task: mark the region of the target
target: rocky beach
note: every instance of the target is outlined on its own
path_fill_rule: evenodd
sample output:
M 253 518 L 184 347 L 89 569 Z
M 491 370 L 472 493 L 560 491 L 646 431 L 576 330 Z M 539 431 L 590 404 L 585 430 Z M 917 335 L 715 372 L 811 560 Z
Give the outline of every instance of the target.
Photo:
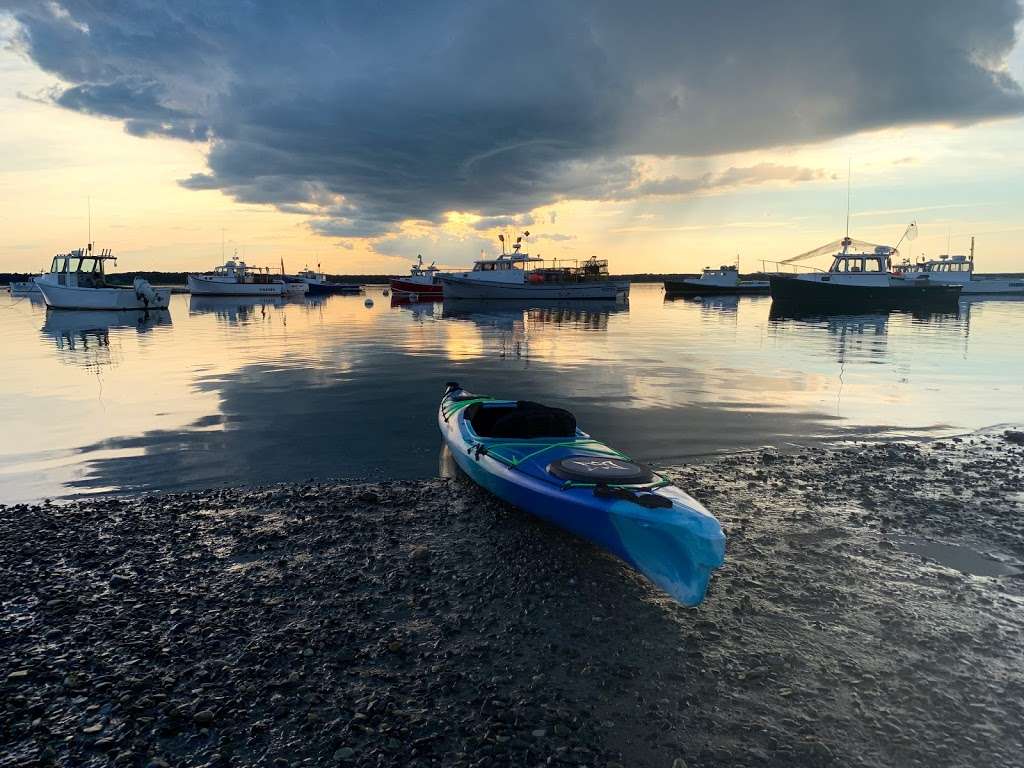
M 0 766 L 652 766 L 1024 766 L 1024 433 L 1000 430 L 935 441 L 854 445 L 793 453 L 749 452 L 666 471 L 721 519 L 728 537 L 727 561 L 700 608 L 684 610 L 599 549 L 502 504 L 458 478 L 374 484 L 304 484 L 0 507 Z

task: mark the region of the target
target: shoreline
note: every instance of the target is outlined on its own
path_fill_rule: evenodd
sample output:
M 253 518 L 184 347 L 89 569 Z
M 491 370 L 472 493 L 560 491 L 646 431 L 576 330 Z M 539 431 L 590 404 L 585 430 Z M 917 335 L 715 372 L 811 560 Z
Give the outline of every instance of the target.
M 708 506 L 728 532 L 727 558 L 701 607 L 684 610 L 605 553 L 456 479 L 362 484 L 299 484 L 79 500 L 57 504 L 0 506 L 0 624 L 4 625 L 0 735 L 15 765 L 321 765 L 582 765 L 595 766 L 872 765 L 971 766 L 1018 762 L 1024 740 L 1013 724 L 1024 716 L 1024 444 L 1024 435 L 1009 430 L 922 441 L 737 454 L 667 470 L 668 477 Z

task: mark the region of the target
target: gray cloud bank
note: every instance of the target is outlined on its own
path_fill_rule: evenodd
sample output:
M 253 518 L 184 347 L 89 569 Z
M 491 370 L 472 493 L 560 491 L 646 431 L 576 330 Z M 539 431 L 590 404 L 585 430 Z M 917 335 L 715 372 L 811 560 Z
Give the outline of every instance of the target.
M 406 219 L 437 221 L 445 210 L 475 211 L 497 224 L 559 198 L 611 199 L 648 194 L 681 194 L 737 184 L 813 178 L 816 171 L 764 165 L 693 179 L 642 180 L 635 154 L 706 156 L 739 150 L 816 141 L 874 128 L 911 123 L 966 123 L 1024 113 L 1024 93 L 1004 68 L 1022 12 L 1016 0 L 949 0 L 761 2 L 654 2 L 491 0 L 476 2 L 228 2 L 179 0 L 0 2 L 18 20 L 18 44 L 34 62 L 69 85 L 53 98 L 61 107 L 123 121 L 128 133 L 210 142 L 209 170 L 182 182 L 191 189 L 220 189 L 241 201 L 276 205 L 283 210 L 311 214 L 314 231 L 341 237 L 379 236 Z

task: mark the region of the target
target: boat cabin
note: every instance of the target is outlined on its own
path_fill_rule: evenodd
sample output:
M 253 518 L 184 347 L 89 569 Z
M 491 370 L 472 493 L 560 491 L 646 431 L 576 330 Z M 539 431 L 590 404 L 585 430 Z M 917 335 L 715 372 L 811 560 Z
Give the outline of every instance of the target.
M 304 269 L 298 272 L 297 276 L 306 282 L 317 283 L 321 283 L 325 282 L 326 278 L 324 273 L 311 270 L 307 265 Z
M 59 254 L 54 257 L 51 263 L 50 274 L 56 276 L 56 284 L 64 286 L 97 288 L 106 286 L 104 263 L 109 260 L 117 261 L 108 248 L 97 254 L 93 254 L 91 245 L 86 249 L 78 249 L 65 254 Z
M 542 259 L 535 257 L 531 257 L 527 254 L 518 254 L 509 256 L 502 255 L 494 259 L 479 260 L 474 262 L 473 272 L 502 272 L 515 269 L 526 269 L 526 264 L 533 262 L 542 262 Z
M 242 261 L 233 258 L 223 265 L 215 268 L 211 274 L 223 278 L 230 278 L 239 283 L 270 283 L 277 282 L 276 276 L 272 274 L 269 267 L 257 267 L 249 265 Z
M 936 260 L 931 260 L 918 264 L 917 268 L 925 272 L 946 274 L 951 273 L 969 273 L 973 271 L 973 260 L 968 259 L 966 255 L 942 255 Z
M 833 262 L 829 269 L 829 273 L 880 274 L 885 274 L 889 272 L 890 261 L 893 250 L 890 246 L 877 246 L 872 253 L 849 253 L 845 250 L 835 255 Z
M 423 267 L 423 259 L 422 255 L 418 255 L 416 264 L 411 265 L 410 272 L 410 276 L 415 277 L 428 277 L 433 278 L 436 273 L 440 271 L 438 267 L 436 267 L 436 262 L 432 262 L 428 267 Z

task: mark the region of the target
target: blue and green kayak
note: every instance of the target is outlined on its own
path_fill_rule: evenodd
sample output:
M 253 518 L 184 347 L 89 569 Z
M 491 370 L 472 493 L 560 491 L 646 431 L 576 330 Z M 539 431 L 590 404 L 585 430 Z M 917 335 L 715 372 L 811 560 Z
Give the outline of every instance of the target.
M 438 414 L 440 430 L 456 462 L 471 479 L 501 499 L 591 541 L 622 559 L 683 605 L 692 606 L 703 601 L 712 571 L 723 564 L 726 541 L 719 522 L 697 501 L 651 469 L 581 432 L 570 412 L 526 401 L 505 400 L 475 395 L 452 382 L 447 385 Z

